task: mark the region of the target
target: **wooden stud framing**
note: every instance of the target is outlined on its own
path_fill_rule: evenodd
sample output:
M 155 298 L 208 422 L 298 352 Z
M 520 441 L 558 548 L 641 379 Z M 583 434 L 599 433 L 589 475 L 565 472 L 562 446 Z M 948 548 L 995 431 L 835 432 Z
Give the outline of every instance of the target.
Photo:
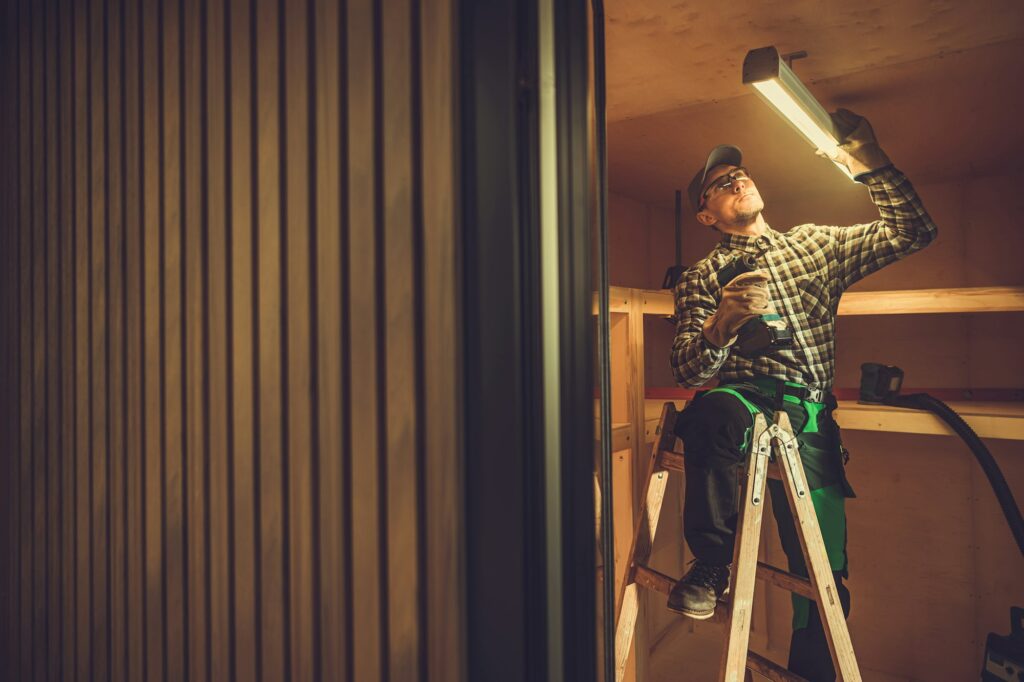
M 1024 287 L 971 287 L 967 288 L 932 289 L 897 291 L 851 291 L 843 294 L 838 311 L 839 315 L 924 314 L 1003 312 L 1015 312 L 1024 311 Z M 643 293 L 645 314 L 674 315 L 674 300 L 671 292 L 650 290 L 635 290 Z M 616 287 L 611 288 L 620 294 L 612 300 L 623 298 L 626 290 Z

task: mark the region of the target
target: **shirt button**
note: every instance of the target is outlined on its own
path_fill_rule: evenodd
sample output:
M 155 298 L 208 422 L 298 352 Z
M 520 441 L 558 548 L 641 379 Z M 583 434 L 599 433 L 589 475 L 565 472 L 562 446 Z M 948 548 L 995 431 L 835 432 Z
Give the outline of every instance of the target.
M 767 248 L 770 243 L 767 237 L 762 235 L 762 236 L 757 237 L 755 241 L 755 245 L 763 248 Z

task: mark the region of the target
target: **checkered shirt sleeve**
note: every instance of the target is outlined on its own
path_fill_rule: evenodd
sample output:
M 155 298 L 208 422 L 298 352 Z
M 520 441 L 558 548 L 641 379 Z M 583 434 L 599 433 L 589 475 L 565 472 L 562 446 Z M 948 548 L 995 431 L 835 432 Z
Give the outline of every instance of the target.
M 674 374 L 680 384 L 690 387 L 701 386 L 715 376 L 731 352 L 728 348 L 718 348 L 707 341 L 702 332 L 705 320 L 717 309 L 718 301 L 707 289 L 707 273 L 700 268 L 691 268 L 684 273 L 675 291 L 676 333 L 671 359 Z
M 891 166 L 860 177 L 861 181 L 868 186 L 872 200 L 880 212 L 880 219 L 870 223 L 844 227 L 818 227 L 833 239 L 840 283 L 843 290 L 868 275 L 927 246 L 937 236 L 937 228 L 922 204 L 909 180 L 900 172 Z

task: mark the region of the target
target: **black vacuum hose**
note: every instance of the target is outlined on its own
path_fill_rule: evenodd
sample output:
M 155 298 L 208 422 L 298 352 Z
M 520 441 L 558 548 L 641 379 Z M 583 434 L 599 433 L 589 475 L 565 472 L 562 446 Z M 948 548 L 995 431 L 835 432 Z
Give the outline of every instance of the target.
M 995 460 L 988 449 L 968 424 L 955 412 L 943 402 L 925 393 L 895 395 L 886 400 L 885 404 L 901 407 L 930 411 L 942 419 L 963 439 L 977 459 L 989 482 L 997 499 L 1021 554 L 1024 555 L 1024 520 L 1012 492 Z

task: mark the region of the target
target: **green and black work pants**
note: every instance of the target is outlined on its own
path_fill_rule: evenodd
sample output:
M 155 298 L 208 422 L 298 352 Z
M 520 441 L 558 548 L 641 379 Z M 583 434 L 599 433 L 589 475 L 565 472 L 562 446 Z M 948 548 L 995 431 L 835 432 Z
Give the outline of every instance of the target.
M 829 395 L 822 403 L 803 399 L 804 387 L 768 378 L 757 378 L 700 392 L 681 414 L 675 428 L 685 447 L 684 536 L 695 558 L 713 565 L 731 564 L 740 502 L 739 470 L 748 460 L 754 415 L 762 413 L 770 425 L 780 401 L 788 415 L 797 440 L 812 499 L 845 614 L 849 614 L 850 595 L 842 580 L 847 577 L 845 498 L 855 496 L 845 477 L 846 452 L 842 445 L 838 426 L 832 416 L 836 401 Z M 793 631 L 788 669 L 814 682 L 836 679 L 828 647 L 817 609 L 807 599 L 793 595 Z M 770 478 L 768 484 L 781 541 L 788 560 L 788 571 L 804 577 L 808 575 L 800 543 L 782 482 Z

